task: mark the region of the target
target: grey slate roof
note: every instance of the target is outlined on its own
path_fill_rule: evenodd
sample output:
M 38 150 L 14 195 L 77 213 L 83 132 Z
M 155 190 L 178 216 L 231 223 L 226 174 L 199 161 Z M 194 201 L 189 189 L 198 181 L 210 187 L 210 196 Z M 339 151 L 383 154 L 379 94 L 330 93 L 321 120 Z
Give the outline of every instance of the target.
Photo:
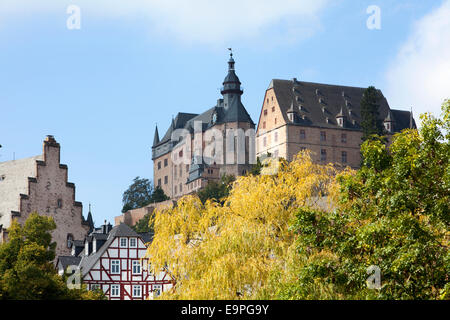
M 67 267 L 71 265 L 73 265 L 78 266 L 81 260 L 81 257 L 69 256 L 59 256 L 58 258 L 59 264 L 61 264 L 63 270 L 66 270 Z
M 294 108 L 299 116 L 296 124 L 303 126 L 312 126 L 328 128 L 341 128 L 337 123 L 336 118 L 340 113 L 342 108 L 342 115 L 346 120 L 344 128 L 351 130 L 360 130 L 361 118 L 361 108 L 360 104 L 365 88 L 334 85 L 316 83 L 293 80 L 285 80 L 273 79 L 268 89 L 273 88 L 277 99 L 286 122 L 289 122 L 287 115 L 288 110 L 294 101 Z M 410 119 L 410 111 L 391 110 L 394 118 L 394 130 L 397 132 L 409 127 Z M 387 116 L 390 108 L 386 99 L 380 91 L 381 99 L 380 98 L 379 117 L 383 121 Z M 302 105 L 302 110 L 298 107 Z

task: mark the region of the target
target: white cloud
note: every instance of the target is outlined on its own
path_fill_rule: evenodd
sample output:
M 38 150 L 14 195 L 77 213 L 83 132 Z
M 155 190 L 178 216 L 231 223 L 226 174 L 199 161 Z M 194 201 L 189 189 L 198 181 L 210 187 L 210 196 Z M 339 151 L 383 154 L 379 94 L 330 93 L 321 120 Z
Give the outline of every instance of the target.
M 70 4 L 77 4 L 81 9 L 82 13 L 92 14 L 116 18 L 118 17 L 131 18 L 139 16 L 148 19 L 149 27 L 153 30 L 165 35 L 169 35 L 185 42 L 217 44 L 235 40 L 242 40 L 264 36 L 265 32 L 273 33 L 273 29 L 281 26 L 281 32 L 276 32 L 278 37 L 292 39 L 294 32 L 299 38 L 303 37 L 301 31 L 309 35 L 317 26 L 317 16 L 330 0 L 229 0 L 225 1 L 221 0 L 75 0 L 71 1 L 63 0 L 0 0 L 0 16 L 25 13 L 57 12 L 66 13 L 61 8 Z
M 418 113 L 431 112 L 436 116 L 440 116 L 440 107 L 444 99 L 450 98 L 450 0 L 445 0 L 441 6 L 419 20 L 414 26 L 413 32 L 409 38 L 401 47 L 393 62 L 388 69 L 386 75 L 387 89 L 384 90 L 391 106 L 396 107 L 413 108 L 417 117 Z

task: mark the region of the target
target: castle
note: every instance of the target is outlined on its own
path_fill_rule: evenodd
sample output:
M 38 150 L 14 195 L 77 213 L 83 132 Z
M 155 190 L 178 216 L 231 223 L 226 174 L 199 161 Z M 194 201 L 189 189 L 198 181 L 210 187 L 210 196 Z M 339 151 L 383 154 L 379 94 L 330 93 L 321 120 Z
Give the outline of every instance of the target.
M 230 174 L 236 176 L 242 175 L 249 171 L 256 160 L 256 155 L 254 123 L 241 101 L 243 90 L 239 79 L 235 71 L 235 62 L 231 52 L 228 64 L 228 73 L 223 82 L 221 93 L 223 98 L 217 100 L 216 105 L 201 114 L 185 113 L 178 113 L 163 137 L 159 138 L 158 128 L 156 126 L 152 151 L 153 169 L 155 187 L 161 187 L 168 196 L 173 199 L 197 191 L 205 186 L 210 180 L 218 180 L 223 174 Z

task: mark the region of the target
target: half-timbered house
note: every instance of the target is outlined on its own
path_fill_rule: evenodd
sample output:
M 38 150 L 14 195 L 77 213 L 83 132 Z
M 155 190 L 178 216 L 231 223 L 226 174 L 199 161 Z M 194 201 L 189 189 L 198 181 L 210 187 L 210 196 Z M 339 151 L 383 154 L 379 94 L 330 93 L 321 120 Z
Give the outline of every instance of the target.
M 96 229 L 87 236 L 84 242 L 84 249 L 71 259 L 66 256 L 59 257 L 57 265 L 61 275 L 66 270 L 70 263 L 76 262 L 79 269 L 83 283 L 87 285 L 89 290 L 101 289 L 110 300 L 138 300 L 151 299 L 172 288 L 174 281 L 168 272 L 162 271 L 155 274 L 150 272 L 149 263 L 145 257 L 147 245 L 151 240 L 151 234 L 139 234 L 123 223 L 114 227 L 106 223 L 100 228 Z

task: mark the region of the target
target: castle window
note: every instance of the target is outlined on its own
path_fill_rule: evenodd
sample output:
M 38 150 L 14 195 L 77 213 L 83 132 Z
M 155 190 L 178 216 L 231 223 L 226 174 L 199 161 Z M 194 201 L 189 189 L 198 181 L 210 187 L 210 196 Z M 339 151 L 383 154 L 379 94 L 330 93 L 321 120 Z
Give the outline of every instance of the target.
M 321 161 L 326 161 L 327 159 L 327 153 L 325 149 L 321 149 Z
M 174 177 L 177 178 L 177 165 L 175 165 L 174 168 Z
M 265 136 L 263 139 L 263 146 L 266 147 L 267 143 L 267 139 Z
M 120 286 L 116 284 L 112 285 L 111 286 L 111 297 L 119 297 L 120 295 Z
M 267 116 L 267 110 L 268 109 L 264 110 L 264 116 Z
M 274 120 L 275 126 L 277 123 L 277 118 L 275 118 Z
M 141 274 L 141 265 L 139 260 L 133 260 L 132 263 L 132 273 L 135 274 Z
M 180 158 L 183 157 L 183 150 L 180 150 L 179 152 L 179 156 Z
M 263 125 L 263 129 L 266 129 L 266 122 L 264 120 Z
M 62 199 L 58 199 L 57 202 L 57 206 L 58 208 L 62 208 Z
M 341 155 L 342 159 L 342 163 L 344 164 L 347 163 L 347 153 L 346 151 L 342 151 Z
M 111 270 L 110 268 L 111 274 L 120 274 L 120 260 L 111 260 Z
M 300 130 L 300 139 L 302 140 L 306 139 L 306 134 L 305 130 Z
M 326 141 L 326 132 L 325 131 L 321 131 L 320 134 L 320 141 Z
M 142 297 L 142 289 L 141 285 L 133 285 L 133 297 Z
M 164 167 L 167 167 L 168 165 L 168 159 L 164 159 Z
M 157 186 L 160 187 L 161 187 L 161 179 L 158 179 L 158 183 Z
M 275 132 L 274 135 L 274 141 L 277 142 L 278 142 L 278 132 Z
M 0 178 L 0 182 L 5 180 L 6 176 L 5 178 L 5 175 L 1 175 Z
M 174 191 L 175 194 L 177 194 L 177 186 L 175 186 Z
M 74 238 L 72 234 L 68 234 L 67 237 L 67 247 L 70 248 L 72 247 Z
M 161 161 L 159 161 L 157 167 L 158 165 L 158 170 L 162 169 L 161 168 Z
M 266 102 L 268 105 L 269 101 L 269 98 L 267 98 Z
M 164 184 L 168 184 L 168 176 L 165 176 L 164 179 Z
M 275 107 L 272 107 L 272 112 L 275 112 Z
M 188 174 L 189 170 L 189 165 L 187 163 L 186 167 L 186 171 Z
M 341 143 L 346 143 L 347 142 L 347 138 L 346 134 L 341 134 Z
M 182 185 L 180 182 L 179 189 L 180 193 L 182 193 Z
M 274 152 L 274 158 L 278 158 L 279 152 L 280 151 L 276 150 Z

